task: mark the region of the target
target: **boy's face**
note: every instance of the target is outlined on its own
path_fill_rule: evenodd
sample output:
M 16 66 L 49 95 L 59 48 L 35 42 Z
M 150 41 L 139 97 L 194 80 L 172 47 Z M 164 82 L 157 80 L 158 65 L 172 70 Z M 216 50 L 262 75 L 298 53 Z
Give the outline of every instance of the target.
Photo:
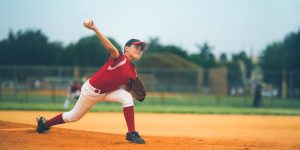
M 126 50 L 128 54 L 135 60 L 139 60 L 141 58 L 143 51 L 142 52 L 142 47 L 139 43 L 139 45 L 135 45 L 133 44 L 129 46 L 126 46 L 125 48 L 125 52 Z

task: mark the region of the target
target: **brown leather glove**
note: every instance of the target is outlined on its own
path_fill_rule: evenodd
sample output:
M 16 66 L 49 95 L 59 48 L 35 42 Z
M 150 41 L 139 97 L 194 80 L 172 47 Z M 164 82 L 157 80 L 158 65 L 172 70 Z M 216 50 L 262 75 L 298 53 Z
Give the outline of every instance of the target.
M 128 85 L 128 90 L 132 95 L 135 99 L 141 102 L 143 102 L 146 96 L 146 91 L 142 78 L 139 76 L 137 76 L 135 80 L 130 80 L 130 81 Z

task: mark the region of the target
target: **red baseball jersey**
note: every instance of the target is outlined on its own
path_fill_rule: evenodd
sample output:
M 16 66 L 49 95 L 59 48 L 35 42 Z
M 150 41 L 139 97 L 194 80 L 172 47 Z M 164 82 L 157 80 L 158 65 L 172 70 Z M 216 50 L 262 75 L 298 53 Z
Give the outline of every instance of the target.
M 111 56 L 108 60 L 90 79 L 89 81 L 92 86 L 102 91 L 101 92 L 101 93 L 105 93 L 113 91 L 119 89 L 121 85 L 129 83 L 130 78 L 131 79 L 135 79 L 137 75 L 136 70 L 136 68 L 126 56 L 121 52 L 119 52 L 120 54 L 119 58 L 115 61 Z
M 79 90 L 80 92 L 81 90 L 81 85 L 77 83 L 78 84 L 74 84 L 74 82 L 70 87 L 70 92 L 73 93 Z

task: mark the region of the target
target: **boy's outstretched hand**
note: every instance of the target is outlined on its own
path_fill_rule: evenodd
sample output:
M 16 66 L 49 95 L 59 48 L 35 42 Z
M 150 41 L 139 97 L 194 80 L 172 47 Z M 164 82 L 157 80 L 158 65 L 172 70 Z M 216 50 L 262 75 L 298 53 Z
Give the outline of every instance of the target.
M 95 31 L 97 28 L 93 21 L 90 19 L 86 19 L 83 24 L 85 27 L 91 30 Z

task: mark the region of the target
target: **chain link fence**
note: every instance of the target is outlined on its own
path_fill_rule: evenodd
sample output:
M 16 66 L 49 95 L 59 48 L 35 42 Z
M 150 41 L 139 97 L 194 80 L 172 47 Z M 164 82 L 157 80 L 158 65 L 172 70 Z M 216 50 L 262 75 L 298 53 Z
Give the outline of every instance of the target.
M 246 98 L 251 100 L 255 90 L 255 85 L 262 83 L 263 87 L 261 91 L 262 96 L 267 97 L 271 99 L 284 97 L 285 98 L 294 98 L 299 99 L 300 95 L 299 85 L 295 85 L 300 81 L 300 72 L 289 72 L 285 74 L 278 72 L 264 72 L 268 73 L 269 83 L 265 83 L 261 82 L 263 73 L 259 73 L 253 74 L 251 79 L 243 79 L 242 77 L 238 80 L 228 77 L 229 74 L 226 68 L 211 69 L 206 77 L 203 70 L 179 69 L 153 69 L 139 68 L 138 72 L 144 80 L 150 99 L 154 97 L 162 100 L 169 99 L 165 97 L 169 97 L 176 96 L 181 98 L 185 97 L 191 99 L 195 99 L 208 95 L 213 96 L 218 104 L 222 97 L 234 96 Z M 24 102 L 31 101 L 40 102 L 41 100 L 45 101 L 54 102 L 64 100 L 66 95 L 66 89 L 75 79 L 82 83 L 88 79 L 91 75 L 100 68 L 88 67 L 62 67 L 29 66 L 0 66 L 0 100 L 11 100 Z M 259 78 L 254 78 L 258 76 L 262 76 Z M 270 82 L 274 80 L 277 82 Z

